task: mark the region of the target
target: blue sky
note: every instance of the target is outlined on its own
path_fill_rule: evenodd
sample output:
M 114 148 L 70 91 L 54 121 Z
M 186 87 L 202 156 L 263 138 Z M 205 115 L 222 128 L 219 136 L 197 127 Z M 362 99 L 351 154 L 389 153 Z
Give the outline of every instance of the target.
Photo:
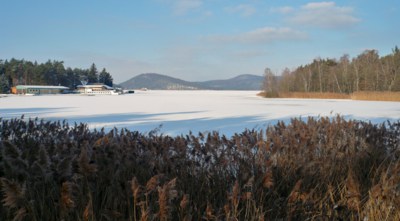
M 396 45 L 400 46 L 400 0 L 351 0 L 343 1 L 263 0 L 100 0 L 71 0 L 65 1 L 43 0 L 0 0 L 1 9 L 0 18 L 0 59 L 15 58 L 41 62 L 49 60 L 63 60 L 67 67 L 87 68 L 94 62 L 100 70 L 103 66 L 114 76 L 114 82 L 119 83 L 141 73 L 160 73 L 184 79 L 197 81 L 229 78 L 241 74 L 253 74 L 262 75 L 266 66 L 278 73 L 286 67 L 293 69 L 297 66 L 311 62 L 316 57 L 338 58 L 346 53 L 353 57 L 359 54 L 366 49 L 377 49 L 382 56 L 388 54 Z

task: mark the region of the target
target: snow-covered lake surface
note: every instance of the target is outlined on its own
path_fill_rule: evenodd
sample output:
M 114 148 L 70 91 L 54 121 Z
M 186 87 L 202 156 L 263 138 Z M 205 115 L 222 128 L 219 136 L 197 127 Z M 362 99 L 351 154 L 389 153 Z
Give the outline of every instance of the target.
M 243 132 L 245 128 L 252 129 L 264 129 L 271 124 L 275 124 L 278 120 L 289 121 L 292 117 L 325 116 L 335 116 L 339 114 L 348 119 L 357 119 L 379 123 L 389 120 L 400 120 L 400 102 L 373 102 L 369 101 L 301 99 L 267 99 L 256 96 L 257 91 L 139 91 L 134 94 L 114 96 L 53 95 L 31 96 L 9 96 L 0 98 L 0 118 L 19 118 L 22 114 L 27 118 L 43 118 L 47 120 L 66 120 L 70 123 L 77 122 L 86 122 L 90 128 L 103 128 L 110 129 L 114 127 L 148 132 L 159 127 L 161 133 L 172 135 L 187 134 L 190 130 L 196 133 L 215 130 L 227 135 Z

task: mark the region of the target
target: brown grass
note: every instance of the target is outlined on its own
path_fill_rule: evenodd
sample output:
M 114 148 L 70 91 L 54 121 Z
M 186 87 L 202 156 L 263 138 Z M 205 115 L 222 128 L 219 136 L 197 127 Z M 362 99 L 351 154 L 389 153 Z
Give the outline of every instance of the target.
M 289 93 L 281 93 L 280 92 L 279 97 L 284 98 L 295 98 L 314 99 L 348 99 L 352 98 L 350 96 L 346 94 L 334 93 L 310 93 L 296 92 L 293 92 Z
M 383 101 L 400 101 L 400 92 L 356 92 L 351 95 L 351 99 L 356 100 L 364 100 Z
M 400 121 L 378 125 L 357 121 L 348 121 L 338 116 L 334 118 L 323 118 L 293 119 L 288 123 L 280 122 L 261 131 L 246 130 L 231 137 L 220 135 L 216 132 L 184 135 L 173 137 L 151 133 L 143 134 L 133 131 L 115 129 L 107 133 L 103 131 L 91 131 L 83 124 L 70 127 L 64 123 L 22 119 L 0 120 L 0 220 L 144 220 L 251 220 L 400 220 Z
M 290 98 L 313 99 L 349 99 L 356 100 L 379 101 L 400 101 L 400 92 L 369 92 L 366 91 L 362 92 L 355 92 L 351 94 L 335 93 L 331 93 L 325 92 L 327 93 L 309 92 L 310 93 L 302 92 L 280 92 L 276 98 Z M 266 97 L 265 92 L 261 92 L 257 95 L 261 96 Z

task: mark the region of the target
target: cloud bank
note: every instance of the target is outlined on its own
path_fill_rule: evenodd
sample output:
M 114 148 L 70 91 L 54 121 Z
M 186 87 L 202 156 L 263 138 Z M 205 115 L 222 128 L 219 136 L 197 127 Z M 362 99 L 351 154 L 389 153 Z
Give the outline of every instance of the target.
M 241 5 L 226 7 L 225 10 L 229 13 L 235 13 L 242 15 L 240 16 L 246 17 L 250 16 L 256 13 L 257 10 L 256 9 L 254 6 L 246 4 L 239 4 Z
M 362 21 L 354 15 L 354 9 L 351 7 L 341 7 L 337 6 L 335 2 L 312 2 L 302 6 L 289 16 L 288 21 L 293 24 L 301 25 L 314 26 L 324 28 L 341 28 L 350 26 Z
M 221 43 L 241 43 L 252 44 L 267 43 L 275 41 L 286 40 L 302 40 L 307 39 L 307 34 L 303 32 L 295 30 L 291 28 L 285 27 L 265 27 L 257 29 L 251 31 L 237 34 L 229 35 L 217 35 L 207 37 L 211 41 Z
M 203 0 L 173 0 L 173 6 L 174 14 L 179 15 L 184 15 L 188 13 L 190 11 L 199 8 L 203 5 Z

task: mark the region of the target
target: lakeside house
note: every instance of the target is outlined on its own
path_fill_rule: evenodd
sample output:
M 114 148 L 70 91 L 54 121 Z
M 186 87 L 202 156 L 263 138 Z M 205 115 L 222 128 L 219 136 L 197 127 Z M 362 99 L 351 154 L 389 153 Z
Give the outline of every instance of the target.
M 36 95 L 43 94 L 59 94 L 64 93 L 69 90 L 69 88 L 64 86 L 60 86 L 42 85 L 18 85 L 14 87 L 13 87 L 11 91 L 14 94 Z
M 77 92 L 81 94 L 92 95 L 119 95 L 119 94 L 114 88 L 107 85 L 101 84 L 92 84 L 90 85 L 78 85 L 77 88 Z
M 41 85 L 18 85 L 11 88 L 11 93 L 14 94 L 35 95 L 48 94 L 56 94 L 75 93 L 87 95 L 119 95 L 119 92 L 112 87 L 102 84 L 93 84 L 89 85 L 78 85 L 76 91 L 71 91 L 70 88 L 63 86 Z

